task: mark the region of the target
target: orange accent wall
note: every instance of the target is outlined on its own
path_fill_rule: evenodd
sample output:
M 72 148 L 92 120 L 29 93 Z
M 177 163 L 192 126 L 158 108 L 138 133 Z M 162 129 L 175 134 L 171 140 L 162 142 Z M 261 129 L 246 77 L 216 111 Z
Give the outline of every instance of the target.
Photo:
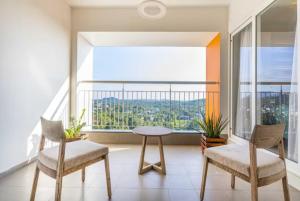
M 206 81 L 214 81 L 220 83 L 220 49 L 221 37 L 219 33 L 207 46 L 206 49 Z M 216 84 L 214 85 L 206 85 L 206 102 L 207 100 L 206 109 L 206 116 L 211 115 L 213 112 L 217 117 L 220 113 L 220 84 Z M 211 92 L 215 92 L 216 93 L 211 93 Z

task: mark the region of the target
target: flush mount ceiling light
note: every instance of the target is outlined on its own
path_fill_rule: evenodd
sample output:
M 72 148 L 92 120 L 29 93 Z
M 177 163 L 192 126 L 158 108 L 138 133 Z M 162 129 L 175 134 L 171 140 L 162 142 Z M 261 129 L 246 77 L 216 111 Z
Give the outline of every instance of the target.
M 166 14 L 167 10 L 166 6 L 161 2 L 156 0 L 147 0 L 139 4 L 139 5 L 137 9 L 140 16 L 149 19 L 159 19 L 163 18 Z

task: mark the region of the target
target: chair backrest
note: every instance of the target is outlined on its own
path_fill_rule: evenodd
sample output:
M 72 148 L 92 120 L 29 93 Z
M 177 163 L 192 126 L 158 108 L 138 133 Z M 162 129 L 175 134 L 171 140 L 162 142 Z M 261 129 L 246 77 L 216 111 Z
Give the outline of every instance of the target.
M 47 120 L 42 117 L 41 117 L 42 135 L 46 138 L 52 141 L 57 142 L 58 142 L 65 138 L 64 130 L 62 121 L 53 121 Z
M 253 131 L 250 141 L 250 143 L 254 144 L 257 148 L 262 148 L 266 149 L 279 145 L 281 141 L 283 138 L 284 131 L 285 129 L 285 125 L 283 124 L 277 124 L 273 125 L 256 125 Z

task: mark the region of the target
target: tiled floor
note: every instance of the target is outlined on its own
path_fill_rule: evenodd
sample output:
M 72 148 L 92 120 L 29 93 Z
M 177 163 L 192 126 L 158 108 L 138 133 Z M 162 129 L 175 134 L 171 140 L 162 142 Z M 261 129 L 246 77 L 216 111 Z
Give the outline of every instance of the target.
M 201 181 L 202 157 L 198 146 L 165 146 L 165 154 L 167 166 L 167 176 L 162 176 L 154 172 L 150 172 L 143 175 L 139 176 L 137 172 L 141 146 L 131 145 L 114 145 L 110 147 L 110 159 L 112 186 L 113 192 L 111 201 L 195 201 L 199 200 L 199 188 Z M 108 200 L 106 190 L 105 176 L 103 161 L 87 168 L 86 173 L 86 180 L 84 184 L 81 183 L 80 171 L 64 177 L 63 183 L 62 200 L 67 201 L 103 201 Z M 235 191 L 230 189 L 230 175 L 215 167 L 209 166 L 207 182 L 207 188 L 205 196 L 205 201 L 250 201 L 250 185 L 237 178 Z M 25 201 L 29 200 L 35 164 L 32 164 L 0 180 L 0 201 Z M 54 200 L 54 191 L 55 181 L 41 173 L 37 191 L 36 200 L 43 201 Z M 282 201 L 283 197 L 281 183 L 279 182 L 272 185 L 265 187 L 259 189 L 259 199 L 262 201 Z M 158 160 L 158 151 L 156 146 L 148 146 L 146 152 L 146 159 L 151 162 Z M 300 201 L 300 192 L 290 187 L 291 200 L 295 201 Z

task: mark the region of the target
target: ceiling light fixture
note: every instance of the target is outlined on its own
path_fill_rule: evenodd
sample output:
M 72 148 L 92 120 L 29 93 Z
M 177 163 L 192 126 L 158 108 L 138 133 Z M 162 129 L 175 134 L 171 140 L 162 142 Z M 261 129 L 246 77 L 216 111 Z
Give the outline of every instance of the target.
M 147 0 L 139 4 L 139 5 L 137 9 L 140 16 L 149 19 L 159 19 L 163 18 L 166 14 L 167 10 L 166 6 L 161 2 L 156 0 Z

